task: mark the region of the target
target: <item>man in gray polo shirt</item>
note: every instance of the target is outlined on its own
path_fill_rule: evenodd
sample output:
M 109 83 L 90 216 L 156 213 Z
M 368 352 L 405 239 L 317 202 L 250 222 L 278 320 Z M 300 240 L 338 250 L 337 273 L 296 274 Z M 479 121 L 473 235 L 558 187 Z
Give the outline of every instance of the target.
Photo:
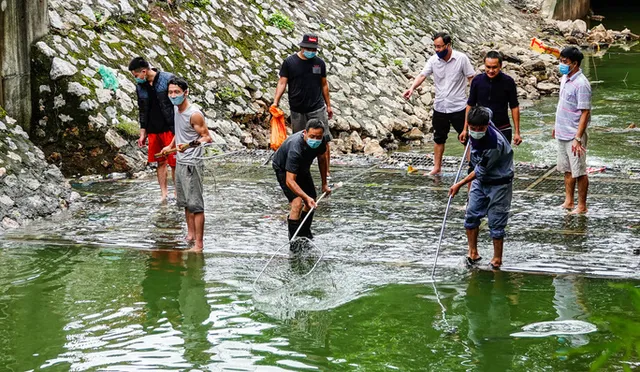
M 450 36 L 442 31 L 433 35 L 433 41 L 436 54 L 429 58 L 424 68 L 407 91 L 403 95 L 405 99 L 409 99 L 413 93 L 424 81 L 428 77 L 432 75 L 435 87 L 435 97 L 432 124 L 434 131 L 434 167 L 430 175 L 440 174 L 445 144 L 452 125 L 459 135 L 464 128 L 467 93 L 466 87 L 474 75 L 474 69 L 466 55 L 452 49 Z

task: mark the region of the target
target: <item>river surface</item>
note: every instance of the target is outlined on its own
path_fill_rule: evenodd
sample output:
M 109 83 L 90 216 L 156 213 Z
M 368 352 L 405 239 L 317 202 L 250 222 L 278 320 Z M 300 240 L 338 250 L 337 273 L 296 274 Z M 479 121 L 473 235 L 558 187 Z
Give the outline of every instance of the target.
M 635 169 L 640 168 L 637 130 L 625 128 L 639 119 L 640 78 L 636 46 L 626 53 L 622 49 L 585 61 L 585 70 L 594 84 L 594 106 L 589 165 L 612 168 L 593 175 L 588 216 L 569 216 L 557 207 L 562 201 L 562 180 L 559 174 L 548 174 L 545 167 L 519 166 L 502 271 L 467 270 L 460 264 L 467 246 L 462 224 L 464 196 L 454 199 L 434 281 L 430 278 L 449 184 L 462 149 L 453 143 L 447 148 L 452 160 L 442 178 L 432 178 L 395 169 L 337 166 L 332 173 L 336 181 L 349 181 L 320 204 L 314 224 L 315 240 L 300 257 L 289 257 L 286 246 L 262 272 L 271 255 L 286 242 L 286 203 L 270 170 L 255 163 L 209 163 L 206 180 L 206 234 L 204 254 L 185 253 L 183 215 L 174 205 L 157 203 L 159 192 L 153 179 L 74 185 L 88 200 L 83 208 L 5 234 L 0 242 L 0 370 L 14 371 L 37 370 L 229 370 L 238 371 L 321 370 L 344 371 L 425 371 L 588 370 L 591 366 L 614 370 L 639 368 L 640 321 L 639 258 L 632 251 L 640 246 L 640 204 Z M 554 145 L 550 137 L 556 98 L 548 98 L 523 111 L 523 145 L 516 150 L 517 161 L 553 165 Z M 487 228 L 481 228 L 480 251 L 486 265 L 492 254 Z M 545 326 L 536 323 L 558 321 Z

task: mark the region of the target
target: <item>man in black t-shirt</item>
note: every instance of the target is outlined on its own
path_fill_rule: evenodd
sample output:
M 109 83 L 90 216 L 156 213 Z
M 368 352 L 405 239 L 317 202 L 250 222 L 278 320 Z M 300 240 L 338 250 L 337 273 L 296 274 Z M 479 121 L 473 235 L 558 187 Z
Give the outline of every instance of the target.
M 287 138 L 275 153 L 272 164 L 278 181 L 285 195 L 290 202 L 291 208 L 288 218 L 289 239 L 291 239 L 310 209 L 316 207 L 315 199 L 317 195 L 310 171 L 313 160 L 317 157 L 322 183 L 322 192 L 331 193 L 327 183 L 327 165 L 326 158 L 328 145 L 324 136 L 325 124 L 317 119 L 310 119 L 306 125 L 306 129 Z M 310 228 L 313 217 L 313 211 L 300 230 L 299 236 L 312 239 Z
M 318 36 L 310 34 L 304 34 L 302 42 L 298 45 L 302 48 L 296 53 L 286 58 L 281 67 L 279 80 L 277 86 L 273 106 L 278 107 L 282 96 L 288 85 L 288 94 L 291 116 L 292 129 L 294 133 L 304 130 L 309 119 L 318 119 L 324 123 L 324 138 L 327 148 L 326 164 L 328 173 L 330 155 L 329 142 L 332 138 L 327 121 L 333 117 L 333 113 L 330 102 L 328 83 L 326 77 L 326 66 L 324 61 L 317 56 L 318 42 Z
M 501 53 L 496 51 L 489 51 L 484 58 L 485 73 L 478 75 L 472 80 L 467 103 L 465 119 L 471 108 L 477 105 L 491 109 L 493 116 L 492 120 L 495 125 L 507 139 L 510 144 L 512 141 L 515 146 L 519 145 L 522 141 L 520 134 L 520 115 L 516 84 L 513 78 L 501 72 L 503 57 Z M 460 141 L 464 143 L 468 132 L 468 125 L 465 121 L 465 127 L 460 136 Z M 510 122 L 508 112 L 509 107 L 511 111 L 513 119 L 513 130 Z

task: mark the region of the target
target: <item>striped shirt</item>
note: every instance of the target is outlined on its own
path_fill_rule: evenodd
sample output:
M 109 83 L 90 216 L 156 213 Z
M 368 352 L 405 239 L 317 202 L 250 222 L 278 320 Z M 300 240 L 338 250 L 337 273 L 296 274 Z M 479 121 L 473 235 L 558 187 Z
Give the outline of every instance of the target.
M 569 78 L 566 74 L 562 77 L 561 81 L 559 99 L 556 112 L 555 131 L 556 139 L 566 141 L 572 140 L 576 136 L 582 111 L 591 109 L 591 89 L 589 81 L 584 75 L 581 69 Z
M 467 79 L 474 76 L 475 72 L 467 56 L 463 53 L 453 50 L 450 58 L 447 62 L 436 55 L 431 56 L 426 63 L 424 68 L 420 74 L 426 77 L 433 75 L 435 90 L 434 110 L 441 113 L 453 113 L 465 110 L 467 99 Z

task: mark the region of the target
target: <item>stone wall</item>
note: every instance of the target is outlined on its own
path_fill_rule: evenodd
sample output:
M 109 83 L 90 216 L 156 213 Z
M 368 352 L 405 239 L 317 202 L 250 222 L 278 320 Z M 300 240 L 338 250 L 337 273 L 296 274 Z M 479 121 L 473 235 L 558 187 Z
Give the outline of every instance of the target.
M 48 9 L 46 0 L 2 0 L 0 6 L 0 103 L 15 119 L 24 124 L 27 130 L 30 122 L 31 104 L 30 77 L 30 45 L 35 41 L 48 33 Z
M 335 118 L 329 124 L 336 139 L 334 148 L 342 152 L 359 152 L 367 148 L 380 152 L 380 146 L 393 149 L 401 142 L 420 144 L 430 140 L 430 122 L 434 88 L 426 82 L 410 102 L 400 96 L 433 53 L 431 34 L 445 29 L 454 36 L 454 47 L 469 54 L 474 64 L 480 67 L 482 54 L 491 49 L 500 49 L 508 55 L 505 71 L 517 79 L 521 99 L 534 99 L 557 90 L 557 77 L 552 68 L 553 58 L 538 55 L 528 50 L 529 41 L 538 26 L 537 17 L 524 14 L 500 0 L 434 2 L 426 0 L 409 2 L 402 0 L 318 0 L 314 2 L 257 0 L 181 0 L 179 7 L 170 7 L 164 2 L 120 0 L 49 0 L 51 33 L 33 47 L 33 64 L 34 124 L 31 137 L 44 151 L 49 160 L 60 165 L 66 174 L 130 171 L 144 166 L 145 156 L 132 144 L 138 128 L 134 81 L 126 67 L 133 56 L 142 55 L 159 68 L 184 76 L 191 84 L 192 99 L 203 108 L 216 142 L 231 148 L 243 146 L 265 148 L 268 143 L 268 107 L 272 102 L 281 61 L 295 51 L 303 32 L 316 32 L 323 46 L 320 55 L 326 62 Z M 106 89 L 98 70 L 102 65 L 116 74 L 120 87 L 115 90 Z M 286 110 L 288 104 L 285 97 L 281 106 Z

